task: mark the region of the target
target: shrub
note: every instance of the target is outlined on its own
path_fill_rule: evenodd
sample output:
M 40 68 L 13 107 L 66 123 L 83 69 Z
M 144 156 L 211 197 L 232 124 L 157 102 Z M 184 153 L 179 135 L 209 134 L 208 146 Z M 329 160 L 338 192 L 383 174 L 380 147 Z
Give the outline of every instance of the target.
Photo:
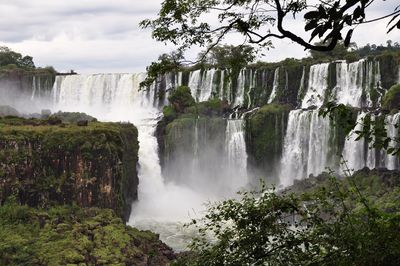
M 187 107 L 189 107 L 195 105 L 195 101 L 191 94 L 189 87 L 185 86 L 179 86 L 168 98 L 169 102 L 171 103 L 177 113 L 183 113 Z
M 398 84 L 393 86 L 387 91 L 382 100 L 382 107 L 387 110 L 392 110 L 390 109 L 398 108 L 400 105 L 400 84 Z

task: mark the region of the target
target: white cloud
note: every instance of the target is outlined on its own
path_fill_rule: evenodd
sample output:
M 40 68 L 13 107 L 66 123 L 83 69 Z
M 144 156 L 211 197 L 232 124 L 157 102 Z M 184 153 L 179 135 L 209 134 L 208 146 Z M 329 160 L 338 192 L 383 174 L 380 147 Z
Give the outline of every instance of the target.
M 71 0 L 67 1 L 55 0 L 0 0 L 0 33 L 2 37 L 0 45 L 5 45 L 21 53 L 32 55 L 38 66 L 52 65 L 57 69 L 63 71 L 71 69 L 84 73 L 97 72 L 136 72 L 145 70 L 145 66 L 156 59 L 159 54 L 171 51 L 173 47 L 158 43 L 151 39 L 151 32 L 147 30 L 141 30 L 137 24 L 144 18 L 156 17 L 162 0 L 150 0 L 146 1 L 136 0 Z M 363 25 L 357 28 L 354 34 L 354 40 L 362 45 L 369 43 L 385 43 L 387 39 L 400 41 L 400 30 L 394 30 L 390 35 L 386 34 L 386 21 L 381 21 L 377 23 Z M 287 40 L 274 40 L 275 49 L 266 52 L 264 60 L 275 61 L 288 57 L 301 57 L 306 54 L 302 47 Z M 368 18 L 374 18 L 394 9 L 394 1 L 377 1 Z M 303 24 L 289 20 L 287 25 L 304 36 Z M 226 38 L 229 42 L 234 41 L 238 38 L 234 36 Z M 193 49 L 192 54 L 196 54 L 200 49 Z

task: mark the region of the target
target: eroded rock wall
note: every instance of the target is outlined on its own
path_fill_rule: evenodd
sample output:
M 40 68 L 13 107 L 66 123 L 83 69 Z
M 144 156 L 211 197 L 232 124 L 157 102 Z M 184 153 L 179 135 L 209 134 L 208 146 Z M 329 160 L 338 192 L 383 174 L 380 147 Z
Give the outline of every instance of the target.
M 74 124 L 62 124 L 56 125 L 36 124 L 35 120 L 28 120 L 12 118 L 2 118 L 0 122 L 0 199 L 3 203 L 9 196 L 14 196 L 19 203 L 37 207 L 46 207 L 55 204 L 76 204 L 82 207 L 90 207 L 111 208 L 121 217 L 127 219 L 129 215 L 132 201 L 137 199 L 137 192 L 138 180 L 136 167 L 138 160 L 138 151 L 137 130 L 132 124 L 102 123 L 91 123 L 87 126 L 78 126 Z

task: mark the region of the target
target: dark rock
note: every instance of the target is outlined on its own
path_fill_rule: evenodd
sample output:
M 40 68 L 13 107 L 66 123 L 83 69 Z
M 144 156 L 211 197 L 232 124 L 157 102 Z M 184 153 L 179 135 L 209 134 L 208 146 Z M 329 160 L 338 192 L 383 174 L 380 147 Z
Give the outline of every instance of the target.
M 56 117 L 49 117 L 46 121 L 48 125 L 58 125 L 62 124 L 62 120 Z
M 81 120 L 77 122 L 77 125 L 80 126 L 88 126 L 88 121 L 86 120 Z

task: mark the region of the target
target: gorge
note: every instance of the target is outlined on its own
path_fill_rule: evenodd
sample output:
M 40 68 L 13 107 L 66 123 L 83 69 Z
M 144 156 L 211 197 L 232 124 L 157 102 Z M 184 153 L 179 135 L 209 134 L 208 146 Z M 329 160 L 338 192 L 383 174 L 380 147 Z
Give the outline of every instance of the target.
M 25 103 L 47 102 L 46 106 L 54 111 L 84 112 L 102 121 L 115 122 L 131 122 L 137 127 L 139 144 L 138 159 L 138 175 L 139 183 L 128 189 L 137 194 L 138 201 L 129 200 L 133 209 L 127 219 L 128 224 L 160 233 L 161 239 L 177 250 L 184 250 L 189 240 L 180 223 L 201 215 L 205 202 L 234 196 L 236 191 L 258 184 L 259 179 L 263 179 L 266 183 L 286 187 L 299 180 L 331 170 L 342 175 L 346 170 L 355 171 L 365 167 L 374 168 L 400 169 L 399 157 L 390 155 L 364 140 L 357 140 L 356 132 L 362 130 L 365 117 L 383 124 L 388 136 L 393 139 L 389 146 L 397 147 L 399 116 L 398 110 L 394 108 L 386 109 L 381 104 L 383 96 L 394 85 L 400 83 L 400 56 L 383 55 L 350 62 L 340 60 L 329 62 L 319 62 L 285 61 L 281 63 L 252 65 L 239 70 L 213 68 L 185 69 L 159 76 L 157 83 L 147 89 L 141 89 L 139 85 L 145 78 L 145 74 L 114 74 L 68 75 L 55 76 L 53 85 L 49 78 L 29 77 L 30 86 L 17 84 L 19 79 L 12 84 L 25 93 Z M 341 117 L 330 118 L 319 115 L 320 110 L 329 100 L 347 106 L 351 114 L 346 119 L 361 122 L 348 135 L 340 124 Z M 189 87 L 192 96 L 196 102 L 178 112 L 168 99 L 181 85 Z M 2 77 L 8 82 L 14 78 Z M 21 106 L 22 99 L 14 108 Z

